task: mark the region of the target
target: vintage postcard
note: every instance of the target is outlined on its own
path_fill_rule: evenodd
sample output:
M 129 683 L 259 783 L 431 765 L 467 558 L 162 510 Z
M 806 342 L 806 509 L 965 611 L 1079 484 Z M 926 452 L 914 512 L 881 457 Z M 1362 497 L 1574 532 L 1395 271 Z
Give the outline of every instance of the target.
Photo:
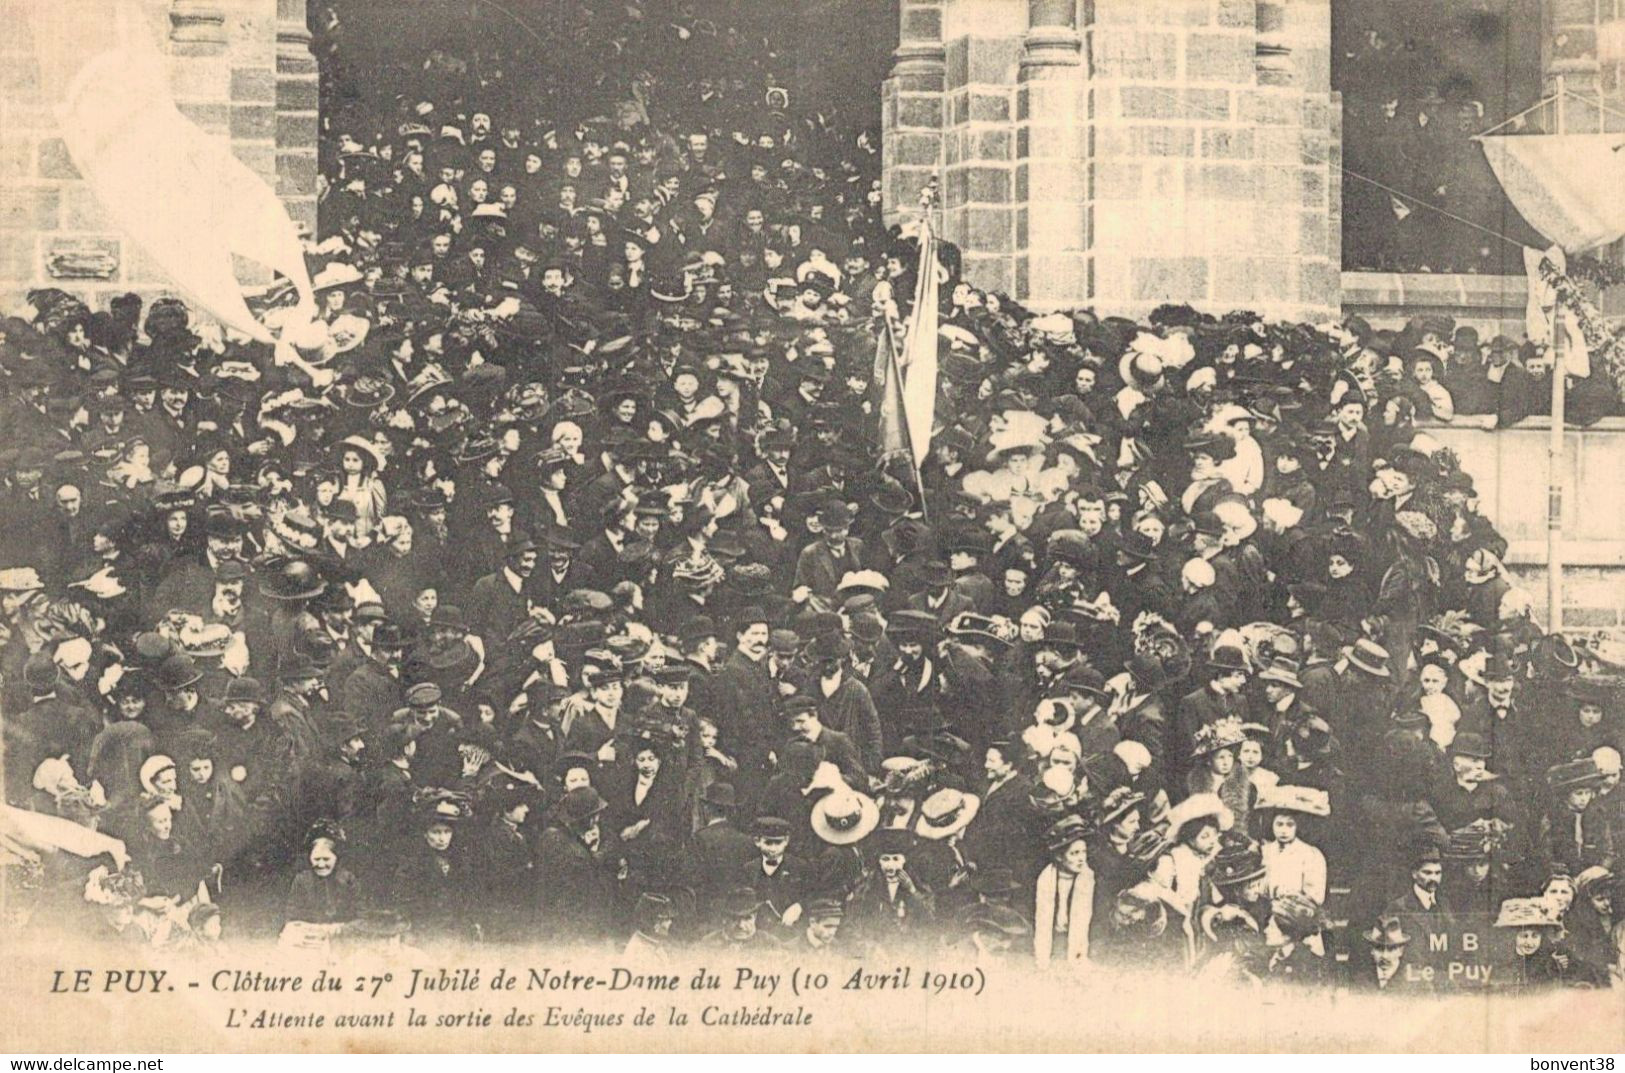
M 8 969 L 0 978 L 0 1047 L 12 1052 L 1479 1051 L 1608 1056 L 1625 1040 L 1625 646 L 1621 646 L 1625 230 L 1625 12 L 1559 0 L 1 0 L 11 31 L 0 46 L 0 894 Z

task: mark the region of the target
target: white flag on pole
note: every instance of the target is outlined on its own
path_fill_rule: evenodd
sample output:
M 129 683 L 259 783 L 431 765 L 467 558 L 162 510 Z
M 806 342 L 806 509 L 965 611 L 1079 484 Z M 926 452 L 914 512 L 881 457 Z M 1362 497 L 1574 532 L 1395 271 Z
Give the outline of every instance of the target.
M 916 466 L 922 465 L 929 452 L 938 382 L 938 323 L 939 283 L 934 235 L 928 225 L 922 228 L 920 239 L 921 251 L 914 308 L 903 350 L 903 400 L 909 436 Z

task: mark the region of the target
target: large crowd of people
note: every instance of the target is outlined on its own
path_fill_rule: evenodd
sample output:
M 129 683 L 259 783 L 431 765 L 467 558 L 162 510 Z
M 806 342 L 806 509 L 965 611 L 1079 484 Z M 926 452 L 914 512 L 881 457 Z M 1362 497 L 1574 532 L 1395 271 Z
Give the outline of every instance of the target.
M 907 331 L 921 256 L 915 229 L 881 222 L 874 137 L 796 108 L 780 45 L 649 4 L 578 5 L 559 56 L 604 80 L 539 81 L 512 55 L 433 53 L 396 77 L 353 78 L 327 108 L 322 233 L 307 244 L 322 316 L 290 352 L 226 337 L 176 300 L 117 299 L 101 311 L 52 289 L 0 324 L 0 603 L 8 924 L 196 946 L 257 935 L 300 946 L 406 936 L 414 943 L 580 943 L 650 959 L 688 948 L 843 957 L 928 947 L 1073 971 L 1110 967 L 1399 990 L 1428 986 L 1428 936 L 1471 927 L 1504 939 L 1508 983 L 1608 987 L 1625 966 L 1619 706 L 1611 667 L 1586 646 L 1544 633 L 1465 472 L 1416 421 L 1529 406 L 1532 351 L 1428 319 L 1385 333 L 1355 320 L 1314 327 L 1166 306 L 1142 323 L 1084 312 L 1040 315 L 958 280 L 951 248 L 929 269 L 942 276 L 937 421 L 924 465 L 880 451 L 876 333 Z M 258 299 L 272 323 L 293 301 L 283 287 Z

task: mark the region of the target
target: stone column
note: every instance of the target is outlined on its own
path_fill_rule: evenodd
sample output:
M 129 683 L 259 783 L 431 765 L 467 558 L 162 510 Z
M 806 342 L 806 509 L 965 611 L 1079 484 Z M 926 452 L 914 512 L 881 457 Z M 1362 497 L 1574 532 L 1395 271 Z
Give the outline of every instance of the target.
M 310 48 L 312 35 L 307 25 L 306 0 L 277 0 L 275 67 L 276 151 L 275 169 L 277 190 L 294 220 L 316 230 L 317 159 L 319 86 L 317 65 Z
M 1024 37 L 1024 51 L 1021 63 L 1023 72 L 1050 67 L 1076 67 L 1081 64 L 1082 42 L 1076 23 L 1077 7 L 1076 0 L 1028 0 L 1028 27 Z
M 1044 308 L 1093 306 L 1101 314 L 1144 315 L 1163 303 L 1185 303 L 1218 313 L 1244 307 L 1273 318 L 1317 318 L 1336 311 L 1339 282 L 1338 102 L 1330 87 L 1330 0 L 964 0 L 943 0 L 939 7 L 945 73 L 938 84 L 938 51 L 921 43 L 914 3 L 905 2 L 905 46 L 887 97 L 887 206 L 892 220 L 913 203 L 937 145 L 944 178 L 943 235 L 961 246 L 968 281 Z M 941 86 L 936 140 L 919 143 L 919 127 L 900 122 L 899 84 L 919 85 Z
M 1333 193 L 1341 189 L 1331 182 L 1330 107 L 1330 0 L 1257 0 L 1254 54 L 1256 88 L 1241 93 L 1242 104 L 1255 119 L 1255 210 L 1258 221 L 1270 221 L 1267 245 L 1244 260 L 1225 259 L 1219 250 L 1217 298 L 1249 307 L 1271 301 L 1310 309 L 1336 306 L 1341 265 L 1330 259 L 1340 248 L 1340 213 L 1332 209 Z
M 1076 23 L 1076 0 L 1028 0 L 1028 27 L 1024 36 L 1016 93 L 1017 140 L 1015 198 L 1016 290 L 1038 309 L 1070 305 L 1087 290 L 1086 259 L 1088 240 L 1086 182 L 1089 106 L 1082 41 Z
M 977 287 L 1014 294 L 1017 290 L 1015 279 L 1015 92 L 1027 21 L 1026 4 L 1012 0 L 949 0 L 943 17 L 947 70 L 944 99 L 942 235 L 962 248 L 964 277 Z
M 916 208 L 920 191 L 936 176 L 942 159 L 944 92 L 946 65 L 942 33 L 944 0 L 900 0 L 899 42 L 891 75 L 883 85 L 882 109 L 883 209 L 888 224 Z
M 1153 6 L 1129 0 L 1094 0 L 1088 36 L 1094 141 L 1090 153 L 1090 296 L 1099 311 L 1142 316 L 1163 303 L 1183 303 L 1220 314 L 1239 307 L 1280 318 L 1320 317 L 1335 310 L 1338 275 L 1332 262 L 1335 188 L 1326 175 L 1330 155 L 1330 0 L 1165 0 Z

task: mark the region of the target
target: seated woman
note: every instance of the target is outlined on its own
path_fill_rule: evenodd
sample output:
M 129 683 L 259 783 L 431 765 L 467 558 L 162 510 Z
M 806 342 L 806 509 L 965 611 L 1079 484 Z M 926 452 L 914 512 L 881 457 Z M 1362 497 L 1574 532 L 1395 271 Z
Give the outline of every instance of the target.
M 147 896 L 172 899 L 183 903 L 196 896 L 198 887 L 205 874 L 198 861 L 174 832 L 174 814 L 165 797 L 149 793 L 141 798 L 142 827 L 128 843 L 132 866 L 142 874 Z
M 294 876 L 286 905 L 285 924 L 341 925 L 356 919 L 364 906 L 359 884 L 352 872 L 340 866 L 339 851 L 346 841 L 343 829 L 328 821 L 317 821 L 306 835 L 309 868 Z

